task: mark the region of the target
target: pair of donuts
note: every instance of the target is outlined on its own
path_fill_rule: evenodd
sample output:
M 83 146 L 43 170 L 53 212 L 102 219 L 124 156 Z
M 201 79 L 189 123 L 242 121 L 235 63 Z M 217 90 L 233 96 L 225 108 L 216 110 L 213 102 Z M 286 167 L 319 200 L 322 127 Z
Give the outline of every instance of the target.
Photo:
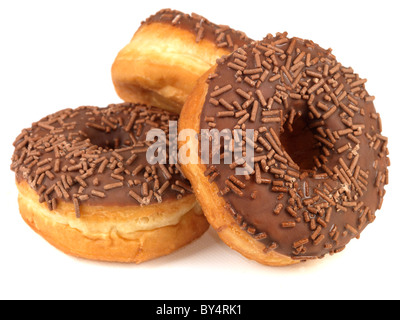
M 11 167 L 16 173 L 21 215 L 28 224 L 51 243 L 66 253 L 91 259 L 111 261 L 140 262 L 167 254 L 201 236 L 211 224 L 225 244 L 246 257 L 266 265 L 281 266 L 319 258 L 342 251 L 352 238 L 358 238 L 366 226 L 375 220 L 375 211 L 381 208 L 389 176 L 388 139 L 382 135 L 382 122 L 365 87 L 366 81 L 350 68 L 341 65 L 330 50 L 324 50 L 312 41 L 288 37 L 286 33 L 268 34 L 262 41 L 253 41 L 241 32 L 213 24 L 203 17 L 166 9 L 145 20 L 128 45 L 119 52 L 112 66 L 112 78 L 116 92 L 126 103 L 103 108 L 91 107 L 63 110 L 41 120 L 17 136 Z M 179 140 L 180 150 L 195 152 L 193 162 L 175 162 L 166 156 L 167 164 L 150 164 L 146 157 L 154 141 L 146 140 L 147 132 L 160 128 L 167 140 L 166 155 L 171 147 L 170 121 L 179 121 L 177 133 L 192 132 L 197 139 Z M 222 140 L 224 134 L 230 139 L 228 143 L 214 149 L 209 146 Z M 205 132 L 211 134 L 205 138 L 208 149 L 204 150 L 203 137 Z
M 65 253 L 75 256 L 94 260 L 139 263 L 168 254 L 200 237 L 210 227 L 185 176 L 179 163 L 169 161 L 170 147 L 169 140 L 173 135 L 170 124 L 178 121 L 178 113 L 195 82 L 215 61 L 218 57 L 229 52 L 247 41 L 245 35 L 224 26 L 218 26 L 196 15 L 190 16 L 176 11 L 162 10 L 143 23 L 128 46 L 117 57 L 112 70 L 116 91 L 128 102 L 110 105 L 105 108 L 87 106 L 59 111 L 45 117 L 21 132 L 15 140 L 11 168 L 15 173 L 20 213 L 27 224 L 51 244 Z M 146 140 L 153 129 L 161 131 L 165 140 L 165 163 L 149 162 L 148 154 L 152 152 L 153 140 Z M 155 90 L 160 81 L 175 82 L 172 93 L 167 83 L 159 92 Z M 154 86 L 147 88 L 143 87 L 145 82 L 151 82 Z M 155 54 L 157 44 L 164 53 Z M 144 80 L 139 85 L 133 82 L 136 78 Z M 185 47 L 190 51 L 183 53 L 181 46 Z M 176 64 L 183 64 L 181 69 L 176 68 Z M 128 58 L 133 54 L 138 60 Z M 202 66 L 194 70 L 200 61 Z

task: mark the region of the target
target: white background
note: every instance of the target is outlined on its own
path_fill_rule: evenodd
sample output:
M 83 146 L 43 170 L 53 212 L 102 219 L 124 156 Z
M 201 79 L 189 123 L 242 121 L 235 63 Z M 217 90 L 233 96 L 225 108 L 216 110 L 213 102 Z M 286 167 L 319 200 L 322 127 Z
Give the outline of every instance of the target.
M 0 245 L 0 299 L 249 299 L 400 299 L 399 211 L 396 181 L 400 178 L 399 165 L 399 73 L 399 1 L 228 1 L 83 1 L 0 1 L 0 95 L 1 121 Z M 325 48 L 331 47 L 338 60 L 345 66 L 350 66 L 363 77 L 368 78 L 367 91 L 376 96 L 375 105 L 383 120 L 384 134 L 388 136 L 391 162 L 390 181 L 382 210 L 378 212 L 376 221 L 363 232 L 360 240 L 353 240 L 342 253 L 321 260 L 284 268 L 267 267 L 246 259 L 223 244 L 212 228 L 199 240 L 171 255 L 139 265 L 127 265 L 93 262 L 67 256 L 52 247 L 28 227 L 19 216 L 14 175 L 9 168 L 13 150 L 12 143 L 21 130 L 46 115 L 64 108 L 85 105 L 103 106 L 120 101 L 112 86 L 110 67 L 117 53 L 128 42 L 142 21 L 150 15 L 167 6 L 187 13 L 196 12 L 219 24 L 227 24 L 246 33 L 254 39 L 260 39 L 268 33 L 288 31 L 289 35 L 311 39 Z

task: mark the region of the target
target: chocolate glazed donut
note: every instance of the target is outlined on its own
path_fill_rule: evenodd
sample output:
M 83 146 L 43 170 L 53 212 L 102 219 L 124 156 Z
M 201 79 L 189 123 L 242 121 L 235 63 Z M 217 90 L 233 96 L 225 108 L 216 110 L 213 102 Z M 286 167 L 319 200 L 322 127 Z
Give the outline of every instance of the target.
M 205 18 L 194 13 L 190 15 L 174 10 L 164 9 L 151 16 L 143 22 L 131 40 L 118 54 L 112 66 L 112 77 L 116 92 L 124 101 L 133 102 L 140 102 L 179 113 L 188 96 L 193 89 L 199 77 L 215 64 L 216 59 L 231 52 L 241 46 L 250 43 L 250 39 L 242 32 L 231 29 L 227 26 L 214 24 Z
M 381 208 L 385 192 L 384 187 L 388 182 L 388 139 L 381 135 L 382 128 L 381 119 L 373 104 L 374 97 L 369 95 L 365 88 L 366 81 L 351 69 L 342 66 L 331 52 L 323 49 L 311 41 L 297 38 L 290 39 L 285 34 L 269 35 L 262 41 L 240 48 L 230 55 L 221 59 L 202 79 L 184 106 L 178 130 L 193 128 L 199 133 L 201 129 L 238 129 L 243 131 L 243 144 L 248 143 L 244 129 L 254 129 L 254 140 L 250 142 L 254 145 L 253 169 L 241 176 L 234 173 L 237 166 L 245 166 L 241 158 L 234 159 L 232 164 L 189 164 L 183 166 L 183 170 L 191 182 L 208 220 L 227 244 L 247 257 L 268 265 L 286 265 L 321 257 L 341 251 L 352 238 L 358 238 L 365 227 L 375 220 L 375 211 Z
M 181 171 L 179 164 L 148 163 L 147 152 L 153 143 L 146 140 L 148 132 L 153 129 L 162 130 L 167 140 L 169 135 L 169 121 L 176 121 L 178 117 L 166 111 L 143 105 L 124 103 L 101 108 L 85 106 L 74 109 L 65 109 L 42 119 L 20 133 L 14 143 L 15 148 L 11 168 L 15 172 L 20 212 L 26 222 L 49 242 L 66 253 L 80 257 L 97 260 L 138 263 L 170 253 L 199 237 L 208 229 L 208 224 L 194 196 L 190 184 Z M 164 153 L 167 159 L 169 152 L 167 145 Z

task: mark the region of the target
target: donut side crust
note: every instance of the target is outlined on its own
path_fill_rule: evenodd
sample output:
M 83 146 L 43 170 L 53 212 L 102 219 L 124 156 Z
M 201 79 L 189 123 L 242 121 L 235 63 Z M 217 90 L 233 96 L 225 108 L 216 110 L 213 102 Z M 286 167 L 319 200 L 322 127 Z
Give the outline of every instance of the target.
M 25 222 L 36 232 L 56 248 L 69 255 L 94 260 L 131 263 L 139 263 L 168 254 L 198 238 L 208 229 L 209 225 L 193 195 L 186 196 L 180 200 L 171 201 L 140 207 L 136 206 L 114 207 L 95 207 L 81 206 L 82 215 L 78 220 L 75 215 L 73 204 L 61 201 L 56 210 L 50 211 L 45 203 L 39 203 L 39 198 L 36 192 L 30 188 L 26 182 L 21 182 L 16 185 L 19 191 L 18 200 L 20 213 Z M 103 211 L 107 214 L 98 214 Z
M 116 91 L 120 98 L 128 102 L 138 102 L 156 106 L 174 112 L 179 113 L 185 101 L 192 90 L 198 78 L 214 64 L 217 58 L 230 52 L 223 48 L 217 48 L 215 44 L 207 39 L 203 39 L 200 43 L 196 42 L 196 35 L 188 30 L 180 29 L 168 24 L 154 22 L 141 26 L 132 39 L 118 54 L 112 66 L 112 80 Z
M 227 209 L 227 204 L 223 197 L 219 196 L 219 189 L 215 183 L 210 183 L 204 173 L 207 167 L 198 160 L 198 164 L 188 164 L 182 165 L 182 169 L 185 175 L 190 181 L 199 202 L 208 221 L 217 232 L 220 238 L 231 248 L 237 251 L 249 259 L 254 260 L 262 264 L 273 266 L 283 266 L 295 264 L 300 262 L 289 257 L 268 249 L 265 245 L 255 239 L 245 231 L 241 229 Z M 202 110 L 199 106 L 203 106 L 208 88 L 207 80 L 209 75 L 214 73 L 216 67 L 213 67 L 199 79 L 198 84 L 187 100 L 181 112 L 179 123 L 179 131 L 186 129 L 192 129 L 200 133 L 200 117 Z M 191 140 L 185 143 L 188 148 L 195 150 L 194 145 L 195 141 Z M 180 141 L 180 147 L 184 144 Z

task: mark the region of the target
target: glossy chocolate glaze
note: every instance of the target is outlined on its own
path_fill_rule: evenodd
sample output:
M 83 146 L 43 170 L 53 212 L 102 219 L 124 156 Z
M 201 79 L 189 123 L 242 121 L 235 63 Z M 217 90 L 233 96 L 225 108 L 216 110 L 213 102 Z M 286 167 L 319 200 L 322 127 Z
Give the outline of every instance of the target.
M 227 164 L 209 164 L 205 174 L 212 176 L 226 202 L 226 207 L 243 229 L 265 244 L 265 251 L 273 250 L 296 259 L 303 260 L 322 257 L 326 254 L 341 251 L 352 238 L 358 237 L 363 229 L 375 219 L 375 211 L 381 207 L 388 178 L 387 138 L 381 135 L 381 120 L 374 107 L 373 98 L 365 90 L 365 80 L 360 78 L 352 69 L 341 66 L 329 50 L 324 50 L 311 41 L 297 38 L 288 39 L 286 34 L 279 34 L 274 37 L 270 34 L 262 41 L 243 47 L 219 61 L 214 74 L 209 77 L 207 94 L 200 119 L 200 129 L 254 129 L 257 135 L 255 172 L 246 176 L 235 176 L 246 186 L 242 189 L 238 183 L 231 189 L 230 177 L 235 175 L 234 168 Z M 233 87 L 221 94 L 216 91 L 228 85 Z
M 252 41 L 243 32 L 234 30 L 227 26 L 214 24 L 202 16 L 192 13 L 191 15 L 183 13 L 177 10 L 163 9 L 150 17 L 141 24 L 146 25 L 153 23 L 163 23 L 172 25 L 178 28 L 186 30 L 192 33 L 196 36 L 196 42 L 201 42 L 201 40 L 206 39 L 215 43 L 218 47 L 225 48 L 232 50 L 236 49 L 242 45 L 250 43 Z
M 15 149 L 12 159 L 11 169 L 15 171 L 17 182 L 26 181 L 40 196 L 40 201 L 46 201 L 51 209 L 60 201 L 74 202 L 76 204 L 107 206 L 113 205 L 122 206 L 146 205 L 172 199 L 176 199 L 191 193 L 190 185 L 181 172 L 179 165 L 150 165 L 146 158 L 146 152 L 153 141 L 147 142 L 146 135 L 148 131 L 155 128 L 163 130 L 169 139 L 169 121 L 176 121 L 178 116 L 153 107 L 124 103 L 101 108 L 84 106 L 76 109 L 67 109 L 48 116 L 32 124 L 32 128 L 24 129 L 14 142 Z M 169 152 L 168 145 L 166 151 L 167 159 Z

